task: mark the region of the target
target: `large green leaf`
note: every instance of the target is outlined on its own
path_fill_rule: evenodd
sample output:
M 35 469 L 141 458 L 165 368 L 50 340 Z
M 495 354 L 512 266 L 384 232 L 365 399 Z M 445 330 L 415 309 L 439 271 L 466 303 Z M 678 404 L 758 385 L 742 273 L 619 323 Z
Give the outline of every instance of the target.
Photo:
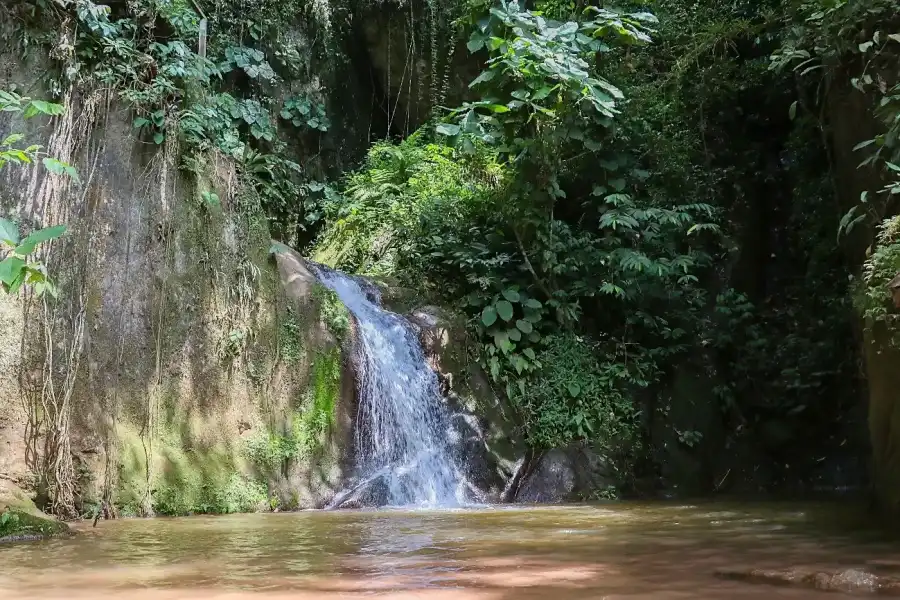
M 532 323 L 526 320 L 520 320 L 522 319 L 516 321 L 516 326 L 522 333 L 528 334 L 532 332 L 533 328 Z
M 25 266 L 25 261 L 18 257 L 10 256 L 1 261 L 0 262 L 0 281 L 10 287 L 23 273 L 22 272 Z
M 18 244 L 20 240 L 18 226 L 14 223 L 4 218 L 0 218 L 0 242 L 5 242 L 10 245 L 14 245 Z
M 497 313 L 496 309 L 492 306 L 488 306 L 483 310 L 482 315 L 482 321 L 485 326 L 489 327 L 494 324 L 497 320 Z
M 460 130 L 460 126 L 456 124 L 450 123 L 441 123 L 436 126 L 436 133 L 447 136 L 454 136 L 458 134 Z
M 9 294 L 16 294 L 21 287 L 25 281 L 26 277 L 27 269 L 24 269 L 19 272 L 18 276 L 14 279 L 12 283 L 8 285 L 8 290 L 7 290 Z
M 520 302 L 520 296 L 518 291 L 510 288 L 503 290 L 502 294 L 507 301 L 511 302 Z
M 505 321 L 510 321 L 513 316 L 513 308 L 511 303 L 505 300 L 502 300 L 496 303 L 496 310 L 500 317 Z
M 23 118 L 28 119 L 40 114 L 54 116 L 63 114 L 66 111 L 63 105 L 48 102 L 40 100 L 32 100 L 23 112 Z
M 18 255 L 27 255 L 34 251 L 37 245 L 46 241 L 57 238 L 66 232 L 66 225 L 59 225 L 46 228 L 33 232 L 25 238 L 15 250 Z
M 72 166 L 57 159 L 49 157 L 45 157 L 42 161 L 43 165 L 51 172 L 55 174 L 68 176 L 77 183 L 81 183 L 76 169 Z

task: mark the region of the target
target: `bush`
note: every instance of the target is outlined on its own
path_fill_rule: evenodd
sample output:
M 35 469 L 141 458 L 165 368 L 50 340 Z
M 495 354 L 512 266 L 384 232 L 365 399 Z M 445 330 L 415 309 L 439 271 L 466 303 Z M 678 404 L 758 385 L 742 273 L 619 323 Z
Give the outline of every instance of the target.
M 547 336 L 537 357 L 540 367 L 529 379 L 524 393 L 514 393 L 512 398 L 522 417 L 525 436 L 531 446 L 543 449 L 562 447 L 577 441 L 585 441 L 615 454 L 625 455 L 634 452 L 638 443 L 639 411 L 630 398 L 632 389 L 642 384 L 636 371 L 641 365 L 640 357 L 631 357 L 631 365 L 613 352 L 597 343 L 569 333 Z

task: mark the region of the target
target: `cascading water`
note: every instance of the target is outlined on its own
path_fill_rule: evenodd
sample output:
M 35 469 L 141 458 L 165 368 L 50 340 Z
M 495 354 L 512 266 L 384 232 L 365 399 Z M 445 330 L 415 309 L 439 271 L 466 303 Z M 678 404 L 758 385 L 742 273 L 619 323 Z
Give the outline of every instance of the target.
M 436 374 L 427 364 L 417 336 L 405 319 L 380 307 L 377 291 L 369 290 L 369 295 L 360 280 L 316 264 L 314 268 L 321 283 L 335 292 L 355 318 L 357 326 L 358 362 L 357 366 L 358 406 L 356 429 L 357 485 L 336 497 L 333 505 L 339 504 L 361 487 L 377 482 L 382 486 L 383 504 L 394 506 L 457 506 L 465 501 L 466 485 L 449 442 L 452 432 L 448 411 L 443 403 Z

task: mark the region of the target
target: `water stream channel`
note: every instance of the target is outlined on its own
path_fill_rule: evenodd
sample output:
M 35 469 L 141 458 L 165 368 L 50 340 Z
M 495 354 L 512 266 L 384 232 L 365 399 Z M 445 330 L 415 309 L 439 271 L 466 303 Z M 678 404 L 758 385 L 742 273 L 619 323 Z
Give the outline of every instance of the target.
M 841 525 L 848 513 L 847 505 L 775 504 L 642 504 L 618 503 L 591 506 L 495 507 L 482 509 L 323 511 L 101 522 L 96 529 L 85 526 L 72 538 L 0 547 L 0 598 L 7 600 L 42 599 L 203 600 L 299 600 L 329 598 L 365 598 L 458 600 L 719 599 L 770 598 L 839 599 L 844 594 L 728 581 L 715 576 L 717 568 L 864 568 L 875 573 L 893 573 L 900 564 L 898 545 L 866 536 L 849 523 Z

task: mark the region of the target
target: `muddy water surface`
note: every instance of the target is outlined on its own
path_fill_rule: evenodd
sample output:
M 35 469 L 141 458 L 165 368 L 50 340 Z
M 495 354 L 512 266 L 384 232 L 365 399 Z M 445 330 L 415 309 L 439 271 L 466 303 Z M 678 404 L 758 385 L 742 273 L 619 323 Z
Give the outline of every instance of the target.
M 96 529 L 83 525 L 74 538 L 0 547 L 0 599 L 233 600 L 303 600 L 341 598 L 464 600 L 736 599 L 755 598 L 840 599 L 841 594 L 765 586 L 720 580 L 713 575 L 717 568 L 765 568 L 808 567 L 819 569 L 864 568 L 887 574 L 900 573 L 900 545 L 864 534 L 849 524 L 841 525 L 847 509 L 826 505 L 626 504 L 444 511 L 315 512 L 101 522 Z

